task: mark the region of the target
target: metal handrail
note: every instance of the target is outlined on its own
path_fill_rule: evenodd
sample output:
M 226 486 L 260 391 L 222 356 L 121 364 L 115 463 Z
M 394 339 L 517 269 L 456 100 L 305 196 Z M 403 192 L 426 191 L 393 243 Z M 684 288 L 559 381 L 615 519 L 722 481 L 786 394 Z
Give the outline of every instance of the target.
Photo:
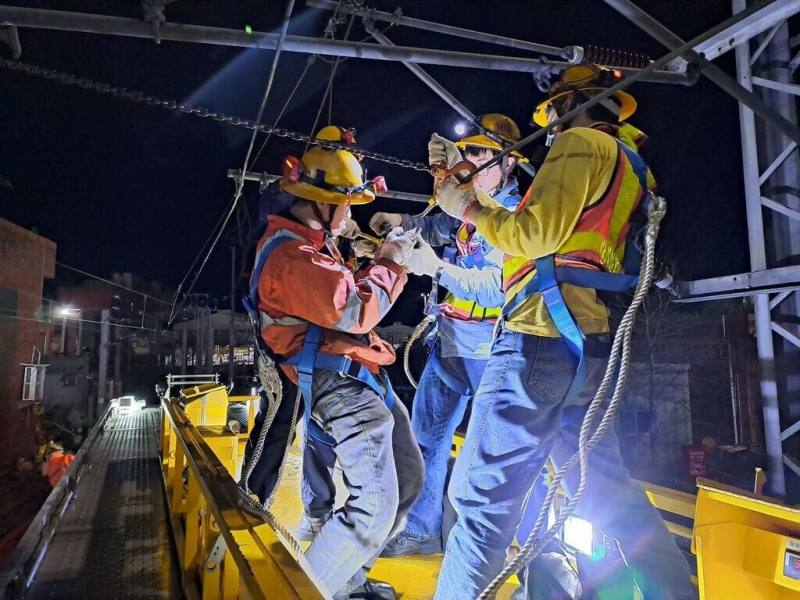
M 264 559 L 272 564 L 271 572 L 282 574 L 282 580 L 273 583 L 289 589 L 297 600 L 321 600 L 323 596 L 296 558 L 286 549 L 277 531 L 270 525 L 254 530 L 247 515 L 240 509 L 237 485 L 228 470 L 217 457 L 177 403 L 162 397 L 163 411 L 184 453 L 191 473 L 196 479 L 202 494 L 231 555 L 239 570 L 240 576 L 250 596 L 254 598 L 267 598 L 269 590 L 264 589 L 264 582 L 259 580 L 251 564 L 242 552 L 233 532 L 237 530 L 248 531 L 254 544 L 259 546 Z
M 23 595 L 35 576 L 57 527 L 59 520 L 69 506 L 74 496 L 74 491 L 84 467 L 90 457 L 93 448 L 109 417 L 114 408 L 109 405 L 88 434 L 67 470 L 50 493 L 28 528 L 9 559 L 0 573 L 0 599 L 15 598 Z

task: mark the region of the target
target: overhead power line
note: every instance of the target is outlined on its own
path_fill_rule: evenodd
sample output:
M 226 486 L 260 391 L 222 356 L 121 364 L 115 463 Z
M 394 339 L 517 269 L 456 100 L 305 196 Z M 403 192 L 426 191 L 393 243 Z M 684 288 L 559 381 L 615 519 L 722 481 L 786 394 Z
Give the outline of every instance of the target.
M 170 302 L 158 297 L 123 285 L 111 280 L 99 276 L 69 265 L 56 261 L 56 265 L 61 267 L 81 274 L 103 282 L 109 285 L 117 287 L 133 293 L 141 295 L 148 299 L 156 301 L 166 305 L 170 305 Z

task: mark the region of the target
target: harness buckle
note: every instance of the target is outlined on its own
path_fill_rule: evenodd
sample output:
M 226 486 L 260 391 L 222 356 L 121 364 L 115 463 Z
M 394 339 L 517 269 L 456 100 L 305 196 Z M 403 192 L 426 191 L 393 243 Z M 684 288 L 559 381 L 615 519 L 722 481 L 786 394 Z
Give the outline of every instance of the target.
M 361 365 L 360 363 L 349 358 L 345 357 L 344 360 L 346 361 L 342 368 L 339 372 L 340 375 L 348 377 L 354 379 L 359 379 L 359 375 L 361 370 Z

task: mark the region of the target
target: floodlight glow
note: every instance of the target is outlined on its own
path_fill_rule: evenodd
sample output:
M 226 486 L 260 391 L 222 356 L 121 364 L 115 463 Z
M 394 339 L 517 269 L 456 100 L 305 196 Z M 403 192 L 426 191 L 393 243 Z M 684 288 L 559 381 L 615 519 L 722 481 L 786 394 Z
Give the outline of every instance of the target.
M 63 306 L 58 308 L 57 314 L 62 317 L 78 316 L 82 310 L 80 308 L 76 308 L 69 306 Z
M 579 552 L 589 556 L 593 555 L 593 526 L 590 522 L 575 516 L 570 516 L 563 525 L 563 539 L 564 543 Z
M 454 131 L 455 135 L 459 136 L 463 136 L 466 132 L 467 131 L 467 127 L 465 123 L 463 122 L 458 122 L 454 127 Z

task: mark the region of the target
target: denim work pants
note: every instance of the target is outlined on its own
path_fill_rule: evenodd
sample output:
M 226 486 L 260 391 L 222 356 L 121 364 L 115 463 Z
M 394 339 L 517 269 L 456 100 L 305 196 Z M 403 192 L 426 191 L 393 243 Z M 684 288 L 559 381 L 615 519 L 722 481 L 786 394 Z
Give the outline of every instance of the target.
M 418 499 L 409 512 L 405 531 L 417 537 L 440 536 L 442 529 L 443 501 L 448 462 L 450 457 L 454 432 L 463 419 L 468 405 L 478 387 L 487 361 L 455 357 L 442 357 L 438 355 L 438 343 L 420 378 L 413 402 L 411 425 L 425 463 L 425 479 Z M 454 380 L 460 384 L 465 393 L 451 389 L 439 376 L 435 368 L 434 361 Z
M 576 361 L 561 338 L 545 338 L 523 334 L 503 328 L 498 334 L 474 403 L 463 449 L 457 459 L 448 492 L 459 517 L 450 534 L 438 581 L 435 600 L 462 600 L 476 598 L 503 567 L 507 549 L 515 535 L 526 497 L 550 452 L 558 465 L 577 445 L 577 436 L 586 403 L 591 399 L 604 371 L 606 359 L 586 354 L 587 384 L 573 407 L 566 407 L 564 400 L 576 368 Z M 619 541 L 621 550 L 647 600 L 693 598 L 688 565 L 658 514 L 642 490 L 633 484 L 622 462 L 615 433 L 610 431 L 602 444 L 593 451 L 586 494 L 580 511 L 602 530 Z
M 365 581 L 367 573 L 390 536 L 400 529 L 421 488 L 424 468 L 421 455 L 413 437 L 407 412 L 402 403 L 395 398 L 390 412 L 383 399 L 361 381 L 342 376 L 332 371 L 316 370 L 314 374 L 312 414 L 337 444 L 333 448 L 350 495 L 345 503 L 324 525 L 304 555 L 328 594 L 344 594 Z
M 300 485 L 301 499 L 305 514 L 314 521 L 319 523 L 325 520 L 334 508 L 336 491 L 333 475 L 336 459 L 336 453 L 331 446 L 309 435 L 306 429 L 303 441 L 301 481 Z

